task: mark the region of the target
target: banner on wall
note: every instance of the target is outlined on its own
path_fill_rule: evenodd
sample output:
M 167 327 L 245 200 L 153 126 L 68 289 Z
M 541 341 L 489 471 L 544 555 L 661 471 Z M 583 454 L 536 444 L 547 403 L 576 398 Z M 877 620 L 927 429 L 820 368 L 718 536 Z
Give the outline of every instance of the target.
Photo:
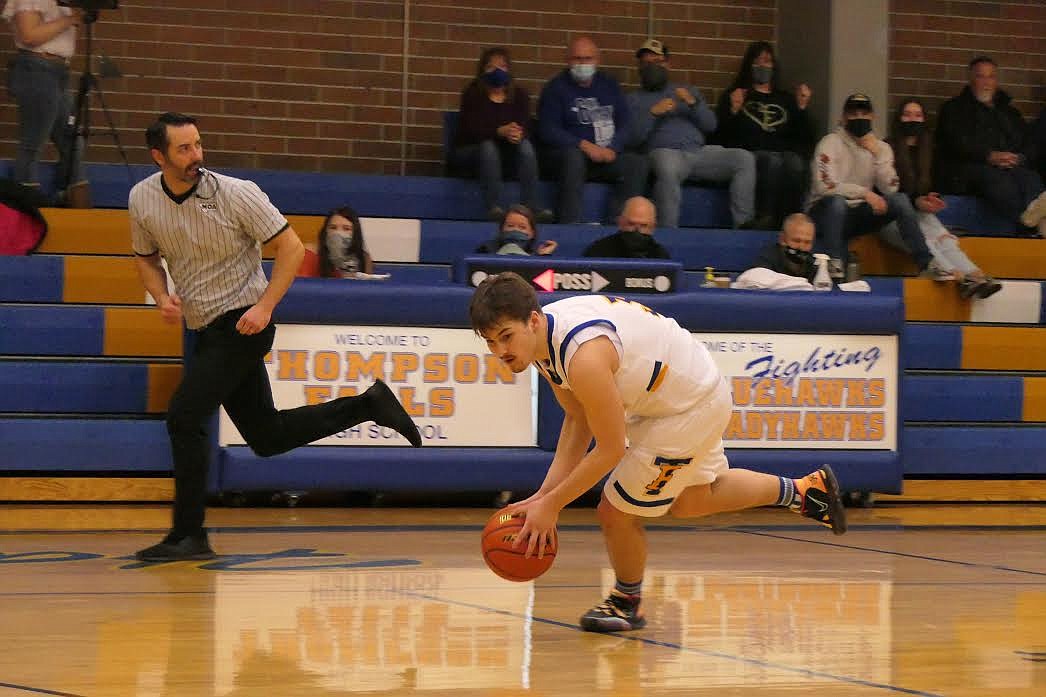
M 302 325 L 280 324 L 266 362 L 276 408 L 287 409 L 360 393 L 380 377 L 397 395 L 420 429 L 425 446 L 482 446 L 523 447 L 536 445 L 536 372 L 532 369 L 516 375 L 486 350 L 485 344 L 471 329 Z M 406 440 L 393 431 L 368 422 L 318 441 L 313 445 L 406 445 Z M 222 446 L 246 443 L 222 408 L 220 415 L 219 441 Z
M 893 450 L 897 448 L 898 347 L 897 336 L 821 335 L 742 333 L 693 333 L 707 347 L 732 388 L 734 412 L 723 437 L 727 448 L 803 448 Z

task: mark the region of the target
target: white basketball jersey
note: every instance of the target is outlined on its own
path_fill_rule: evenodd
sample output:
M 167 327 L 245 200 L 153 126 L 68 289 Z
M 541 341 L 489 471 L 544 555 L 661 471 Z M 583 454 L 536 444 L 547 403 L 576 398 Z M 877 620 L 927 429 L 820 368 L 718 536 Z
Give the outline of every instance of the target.
M 537 363 L 539 369 L 552 382 L 565 389 L 570 389 L 569 367 L 571 358 L 581 343 L 601 335 L 608 336 L 618 349 L 620 362 L 615 381 L 622 397 L 627 417 L 672 415 L 687 411 L 708 397 L 720 382 L 720 373 L 706 348 L 672 318 L 664 316 L 636 302 L 608 296 L 590 295 L 569 298 L 551 303 L 543 307 L 548 323 L 548 345 L 551 358 L 548 364 Z

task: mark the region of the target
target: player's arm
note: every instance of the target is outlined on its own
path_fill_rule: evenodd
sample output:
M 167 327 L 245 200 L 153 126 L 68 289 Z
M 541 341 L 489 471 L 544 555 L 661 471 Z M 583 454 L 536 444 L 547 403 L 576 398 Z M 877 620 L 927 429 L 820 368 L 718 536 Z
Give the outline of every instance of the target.
M 587 427 L 595 438 L 595 445 L 548 495 L 560 509 L 588 491 L 619 463 L 626 450 L 625 415 L 624 406 L 614 379 L 619 360 L 616 348 L 608 338 L 600 337 L 583 343 L 572 357 L 569 368 L 570 384 L 575 397 L 582 409 Z M 584 448 L 590 442 L 586 438 Z
M 583 407 L 570 391 L 550 383 L 555 396 L 565 413 L 554 457 L 538 494 L 546 494 L 555 488 L 577 465 L 587 452 L 592 436 Z
M 256 304 L 241 317 L 236 326 L 237 330 L 245 334 L 254 334 L 261 331 L 269 324 L 272 312 L 293 282 L 304 257 L 305 249 L 294 229 L 289 225 L 273 239 L 268 244 L 274 253 L 274 263 L 271 278 L 266 289 Z

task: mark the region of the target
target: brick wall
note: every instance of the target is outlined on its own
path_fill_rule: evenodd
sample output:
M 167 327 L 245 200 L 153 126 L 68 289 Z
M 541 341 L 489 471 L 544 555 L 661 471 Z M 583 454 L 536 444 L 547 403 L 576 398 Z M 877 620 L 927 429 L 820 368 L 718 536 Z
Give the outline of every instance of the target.
M 1029 119 L 1038 116 L 1046 101 L 1046 0 L 998 0 L 990 3 L 965 0 L 890 0 L 890 63 L 889 88 L 891 109 L 904 97 L 913 96 L 925 99 L 927 109 L 933 116 L 943 101 L 959 93 L 967 80 L 967 63 L 978 54 L 990 55 L 999 65 L 1000 86 L 1013 97 L 1015 106 Z
M 564 47 L 571 35 L 590 33 L 603 49 L 603 64 L 628 86 L 636 82 L 633 51 L 650 34 L 669 43 L 677 73 L 715 100 L 731 78 L 748 41 L 774 38 L 776 0 L 695 0 L 688 2 L 612 0 L 504 0 L 496 5 L 476 0 L 411 0 L 408 10 L 402 0 L 122 0 L 120 10 L 103 12 L 93 31 L 95 54 L 112 57 L 125 76 L 101 80 L 106 102 L 131 163 L 148 163 L 141 133 L 154 114 L 171 108 L 200 116 L 209 165 L 399 174 L 403 157 L 408 174 L 438 174 L 441 169 L 441 111 L 456 108 L 459 92 L 473 74 L 480 49 L 497 43 L 510 47 L 518 80 L 535 98 L 543 82 L 563 66 Z M 1046 6 L 1041 0 L 1000 2 L 892 0 L 890 95 L 925 95 L 931 107 L 959 90 L 969 56 L 982 50 L 994 54 L 1004 69 L 1002 79 L 1027 115 L 1043 105 L 1046 56 Z M 95 98 L 88 160 L 118 163 L 119 156 Z M 0 157 L 11 158 L 16 140 L 14 105 L 0 98 Z M 11 45 L 8 27 L 1 26 L 0 42 Z M 410 39 L 404 56 L 405 23 Z M 78 76 L 83 60 L 73 63 Z

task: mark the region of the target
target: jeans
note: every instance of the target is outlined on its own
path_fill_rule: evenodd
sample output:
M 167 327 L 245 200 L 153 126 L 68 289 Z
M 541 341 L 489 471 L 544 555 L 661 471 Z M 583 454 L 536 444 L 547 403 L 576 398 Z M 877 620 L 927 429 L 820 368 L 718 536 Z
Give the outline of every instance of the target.
M 811 207 L 810 214 L 815 223 L 817 236 L 821 239 L 824 250 L 831 257 L 840 260 L 845 267 L 848 256 L 848 239 L 879 230 L 890 221 L 896 221 L 900 235 L 920 270 L 927 268 L 931 257 L 914 208 L 907 195 L 899 192 L 882 196 L 887 202 L 887 211 L 881 215 L 875 214 L 870 204 L 862 201 L 858 206 L 850 206 L 844 196 L 832 195 L 821 198 Z
M 663 227 L 678 227 L 682 183 L 687 180 L 696 180 L 717 183 L 729 182 L 731 213 L 734 227 L 738 227 L 752 219 L 754 215 L 756 172 L 755 156 L 750 152 L 742 149 L 726 148 L 715 145 L 705 145 L 695 152 L 669 148 L 658 148 L 650 151 L 650 159 L 655 177 L 653 198 L 656 205 L 659 225 Z
M 71 95 L 66 91 L 70 80 L 68 67 L 59 62 L 36 56 L 30 52 L 19 51 L 9 64 L 8 90 L 17 103 L 19 142 L 14 163 L 14 179 L 20 183 L 39 185 L 39 170 L 38 163 L 43 147 L 49 137 L 58 151 L 58 168 L 56 174 L 56 183 L 59 187 L 84 181 L 81 159 L 82 143 L 78 141 L 70 159 L 69 145 L 73 134 L 67 124 L 72 110 Z
M 473 171 L 479 180 L 487 210 L 499 205 L 501 198 L 503 178 L 507 176 L 517 178 L 520 185 L 521 201 L 536 213 L 540 208 L 536 195 L 538 176 L 537 158 L 534 147 L 528 139 L 523 139 L 517 145 L 500 138 L 496 140 L 485 140 L 478 144 L 462 146 L 455 149 L 452 156 L 454 165 Z
M 649 171 L 646 155 L 627 152 L 619 153 L 614 161 L 609 163 L 597 163 L 592 161 L 577 147 L 548 150 L 545 155 L 547 169 L 558 174 L 559 196 L 557 207 L 557 223 L 575 223 L 580 221 L 584 185 L 587 180 L 605 181 L 613 184 L 613 193 L 603 222 L 612 221 L 620 212 L 626 199 L 644 194 Z
M 760 216 L 769 216 L 777 225 L 789 214 L 801 211 L 806 185 L 809 178 L 806 161 L 796 152 L 756 151 L 756 210 Z
M 969 258 L 961 248 L 957 237 L 948 231 L 935 214 L 917 210 L 917 219 L 928 249 L 933 257 L 944 270 L 957 271 L 965 276 L 979 272 L 979 268 Z M 878 231 L 878 235 L 887 244 L 906 253 L 911 253 L 900 235 L 896 222 L 891 222 Z
M 1025 167 L 1020 166 L 1005 170 L 986 164 L 966 165 L 965 172 L 972 192 L 984 198 L 1007 219 L 1016 222 L 1025 209 L 1043 190 L 1043 182 L 1038 173 Z
M 168 405 L 167 424 L 174 464 L 175 491 L 172 534 L 179 537 L 202 534 L 206 504 L 206 486 L 210 449 L 206 428 L 219 405 L 224 405 L 229 416 L 251 448 L 260 456 L 275 455 L 335 433 L 368 419 L 366 400 L 356 396 L 340 398 L 320 404 L 279 411 L 275 407 L 263 357 L 271 350 L 276 327 L 273 323 L 256 335 L 242 335 L 234 327 L 247 308 L 226 312 L 206 327 L 195 332 L 195 342 L 186 363 L 184 377 Z

